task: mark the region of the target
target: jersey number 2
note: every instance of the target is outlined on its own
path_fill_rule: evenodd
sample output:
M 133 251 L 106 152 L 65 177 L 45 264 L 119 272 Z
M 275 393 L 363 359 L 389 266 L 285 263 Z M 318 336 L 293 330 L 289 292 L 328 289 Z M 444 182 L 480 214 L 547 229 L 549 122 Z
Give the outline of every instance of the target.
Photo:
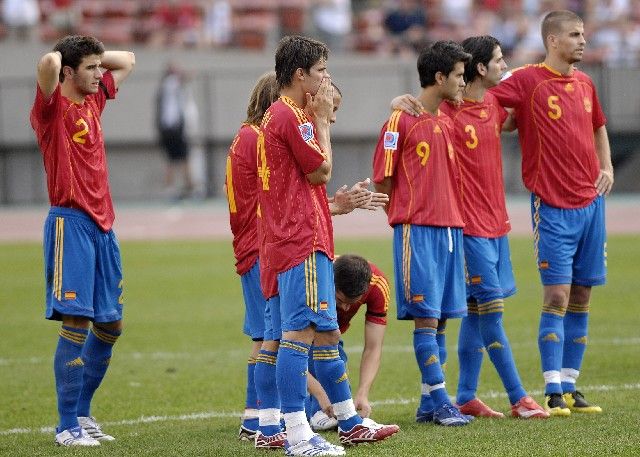
M 81 118 L 77 120 L 75 124 L 78 126 L 82 126 L 83 128 L 75 133 L 72 138 L 74 142 L 76 142 L 80 144 L 84 144 L 86 140 L 84 139 L 85 135 L 89 132 L 89 128 L 85 120 Z

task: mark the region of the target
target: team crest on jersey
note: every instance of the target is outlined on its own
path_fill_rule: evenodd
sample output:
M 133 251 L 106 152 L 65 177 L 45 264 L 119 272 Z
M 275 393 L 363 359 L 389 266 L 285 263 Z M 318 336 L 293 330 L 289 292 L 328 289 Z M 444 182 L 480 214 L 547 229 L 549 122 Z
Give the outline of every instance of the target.
M 312 139 L 314 136 L 313 124 L 311 122 L 307 122 L 298 126 L 299 130 L 304 141 L 306 142 Z
M 484 118 L 483 119 L 488 117 L 487 113 L 484 109 L 482 110 L 481 110 L 480 114 L 480 118 Z
M 565 91 L 569 93 L 574 91 L 575 90 L 573 84 L 571 83 L 567 83 L 565 86 Z
M 384 135 L 384 148 L 386 149 L 397 150 L 398 141 L 399 137 L 399 133 L 398 132 L 386 131 Z
M 588 97 L 584 97 L 583 101 L 585 110 L 587 113 L 591 113 L 592 111 L 592 105 L 591 101 Z
M 434 128 L 433 133 L 438 134 L 442 133 L 442 130 L 438 124 L 436 124 Z

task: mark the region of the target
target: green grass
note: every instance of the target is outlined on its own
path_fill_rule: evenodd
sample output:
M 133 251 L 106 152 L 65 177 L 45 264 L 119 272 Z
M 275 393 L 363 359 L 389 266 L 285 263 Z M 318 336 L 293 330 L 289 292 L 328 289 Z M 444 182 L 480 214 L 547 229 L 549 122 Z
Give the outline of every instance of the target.
M 55 425 L 57 418 L 51 362 L 59 326 L 43 318 L 43 276 L 39 244 L 0 244 L 0 313 L 3 326 L 0 345 L 0 455 L 22 456 L 77 455 L 209 455 L 213 456 L 266 455 L 235 439 L 240 420 L 233 415 L 243 408 L 246 360 L 249 349 L 248 339 L 241 334 L 243 307 L 239 282 L 235 274 L 229 242 L 123 242 L 122 249 L 125 274 L 125 332 L 116 347 L 110 370 L 94 401 L 93 412 L 119 440 L 96 449 L 62 449 L 52 446 L 53 434 L 39 429 Z M 609 285 L 594 290 L 591 311 L 590 341 L 580 382 L 589 399 L 603 406 L 605 413 L 544 421 L 478 420 L 468 427 L 449 429 L 412 422 L 419 391 L 419 377 L 412 350 L 411 324 L 390 318 L 381 370 L 370 398 L 379 402 L 374 408 L 374 419 L 399 423 L 402 432 L 389 442 L 347 450 L 352 456 L 448 456 L 565 456 L 640 455 L 640 411 L 637 406 L 640 368 L 640 314 L 637 310 L 640 272 L 640 236 L 609 237 Z M 524 384 L 541 401 L 542 382 L 536 341 L 541 291 L 529 239 L 512 239 L 513 260 L 519 293 L 507 302 L 505 323 Z M 338 240 L 337 252 L 357 252 L 371 259 L 392 277 L 390 240 Z M 506 412 L 509 405 L 493 366 L 485 361 L 479 393 L 491 406 Z M 364 323 L 361 315 L 344 338 L 350 355 L 351 382 L 356 385 Z M 449 393 L 453 395 L 457 381 L 456 343 L 459 321 L 451 321 L 448 328 L 449 360 L 446 373 Z M 160 416 L 145 423 L 138 419 Z M 336 443 L 336 434 L 326 435 Z

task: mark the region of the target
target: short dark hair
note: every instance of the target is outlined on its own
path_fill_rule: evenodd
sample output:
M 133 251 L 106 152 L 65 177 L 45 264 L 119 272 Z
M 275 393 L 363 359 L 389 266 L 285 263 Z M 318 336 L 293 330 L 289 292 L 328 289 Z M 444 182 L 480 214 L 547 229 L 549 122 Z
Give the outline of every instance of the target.
M 249 124 L 259 126 L 267 110 L 278 98 L 279 94 L 274 71 L 269 71 L 261 76 L 257 81 L 251 93 L 247 109 L 247 117 L 245 122 Z
M 544 17 L 541 26 L 541 33 L 544 46 L 547 50 L 547 37 L 551 34 L 560 32 L 564 23 L 571 22 L 583 23 L 582 18 L 573 12 L 568 10 L 557 10 L 549 13 Z
M 59 40 L 53 48 L 54 52 L 60 52 L 62 56 L 60 74 L 59 78 L 60 82 L 64 81 L 63 67 L 68 66 L 76 70 L 84 58 L 91 55 L 103 55 L 105 50 L 103 43 L 91 36 L 75 35 L 69 35 Z
M 437 41 L 432 45 L 423 49 L 418 56 L 417 65 L 420 80 L 420 84 L 423 89 L 436 83 L 435 75 L 439 72 L 448 76 L 453 70 L 456 63 L 462 62 L 466 65 L 471 59 L 471 55 L 464 51 L 461 45 L 453 41 L 450 40 L 446 41 Z
M 493 57 L 493 53 L 496 47 L 501 46 L 499 40 L 492 36 L 486 35 L 466 38 L 461 44 L 464 50 L 473 56 L 470 61 L 465 67 L 465 72 L 464 76 L 467 83 L 471 82 L 479 75 L 477 67 L 480 63 L 487 66 Z
M 322 59 L 327 60 L 329 51 L 326 45 L 321 42 L 307 37 L 296 35 L 286 36 L 280 40 L 275 53 L 275 65 L 276 79 L 280 89 L 290 85 L 293 80 L 293 75 L 298 68 L 302 68 L 308 74 L 312 66 Z
M 360 256 L 352 254 L 345 254 L 338 257 L 334 263 L 334 277 L 336 290 L 341 292 L 347 297 L 351 299 L 355 298 L 363 294 L 368 290 L 372 275 L 372 270 L 367 260 Z

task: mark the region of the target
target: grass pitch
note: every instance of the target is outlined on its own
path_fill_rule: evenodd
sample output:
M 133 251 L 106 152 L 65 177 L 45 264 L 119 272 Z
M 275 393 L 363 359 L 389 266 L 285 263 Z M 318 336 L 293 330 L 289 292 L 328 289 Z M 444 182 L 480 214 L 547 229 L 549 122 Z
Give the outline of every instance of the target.
M 95 449 L 64 449 L 53 446 L 53 427 L 57 419 L 52 363 L 58 325 L 43 319 L 43 277 L 40 244 L 0 244 L 0 310 L 3 326 L 0 342 L 0 456 L 90 455 L 163 456 L 208 455 L 213 456 L 266 455 L 235 439 L 244 398 L 245 368 L 250 342 L 241 332 L 244 311 L 239 281 L 234 270 L 230 242 L 214 242 L 123 242 L 122 249 L 125 277 L 125 332 L 116 347 L 110 370 L 96 396 L 92 412 L 118 440 Z M 375 420 L 399 423 L 402 432 L 387 442 L 348 449 L 348 456 L 567 456 L 640 455 L 640 411 L 637 406 L 640 389 L 640 314 L 638 310 L 640 267 L 640 236 L 611 236 L 608 243 L 609 283 L 594 290 L 591 309 L 590 340 L 579 385 L 589 400 L 602 405 L 602 415 L 576 415 L 544 421 L 478 420 L 466 427 L 450 429 L 412 422 L 419 395 L 419 378 L 412 347 L 412 324 L 395 320 L 392 306 L 381 370 L 371 393 Z M 506 303 L 505 324 L 525 388 L 540 402 L 542 381 L 536 340 L 542 294 L 529 238 L 515 238 L 510 244 L 519 292 Z M 372 260 L 392 279 L 391 240 L 338 240 L 337 252 L 356 252 Z M 479 390 L 480 397 L 496 409 L 508 412 L 508 402 L 493 367 L 486 357 Z M 364 317 L 358 316 L 344 339 L 350 358 L 351 385 L 357 385 Z M 454 394 L 457 381 L 456 344 L 459 322 L 451 320 L 447 328 L 449 355 L 446 373 L 449 394 Z M 337 443 L 336 433 L 327 433 L 328 439 Z

